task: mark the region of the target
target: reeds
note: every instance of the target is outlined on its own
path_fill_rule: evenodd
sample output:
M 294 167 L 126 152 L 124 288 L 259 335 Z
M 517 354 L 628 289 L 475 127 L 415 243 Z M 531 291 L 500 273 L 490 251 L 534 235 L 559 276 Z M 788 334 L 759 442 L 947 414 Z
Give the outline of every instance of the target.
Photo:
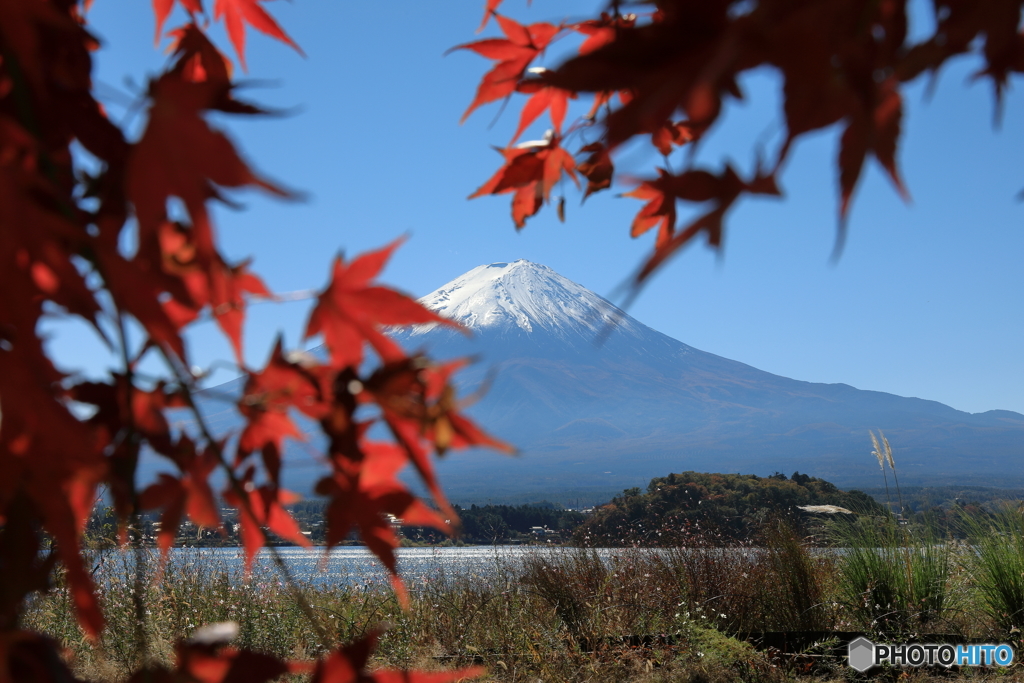
M 879 429 L 879 435 L 877 439 L 872 430 L 868 430 L 874 449 L 872 452 L 876 457 L 882 471 L 884 480 L 887 500 L 887 510 L 891 510 L 891 502 L 889 498 L 888 477 L 886 473 L 886 465 L 892 471 L 897 493 L 900 508 L 899 513 L 901 515 L 905 512 L 894 459 L 891 447 L 883 432 Z
M 891 515 L 891 506 L 887 506 L 888 514 L 880 517 L 862 515 L 852 520 L 837 520 L 830 525 L 832 542 L 839 550 L 839 599 L 854 619 L 854 624 L 888 637 L 901 637 L 946 625 L 959 609 L 958 600 L 963 592 L 951 589 L 950 580 L 954 565 L 953 544 L 925 527 L 912 527 L 906 522 L 895 462 L 888 440 L 879 429 L 879 438 L 870 432 L 874 455 L 879 463 L 885 480 L 887 501 L 889 497 L 886 466 L 892 471 L 900 507 L 899 515 Z

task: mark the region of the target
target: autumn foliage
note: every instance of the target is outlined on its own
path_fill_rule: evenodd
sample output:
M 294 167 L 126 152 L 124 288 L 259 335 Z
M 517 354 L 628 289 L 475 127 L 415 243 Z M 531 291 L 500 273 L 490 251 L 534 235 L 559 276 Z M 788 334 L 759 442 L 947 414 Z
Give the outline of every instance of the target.
M 448 531 L 455 517 L 433 473 L 432 455 L 475 445 L 508 450 L 461 414 L 450 379 L 459 366 L 408 355 L 385 334 L 387 327 L 427 323 L 453 325 L 375 280 L 397 244 L 334 264 L 309 318 L 305 336 L 324 340 L 329 355 L 324 363 L 275 346 L 264 368 L 245 368 L 242 349 L 246 302 L 274 296 L 249 266 L 223 257 L 209 209 L 224 191 L 251 188 L 286 198 L 290 192 L 247 166 L 230 139 L 207 120 L 209 112 L 246 116 L 262 113 L 259 107 L 236 97 L 233 62 L 206 35 L 210 22 L 222 22 L 242 70 L 249 28 L 300 50 L 259 0 L 153 0 L 157 40 L 173 43 L 166 69 L 147 84 L 144 131 L 134 140 L 110 119 L 94 95 L 91 54 L 98 44 L 87 28 L 88 0 L 0 0 L 0 681 L 70 679 L 52 641 L 18 627 L 28 598 L 50 588 L 55 570 L 63 568 L 85 634 L 95 637 L 105 623 L 80 551 L 83 528 L 101 486 L 107 489 L 124 526 L 143 510 L 159 511 L 163 524 L 157 543 L 166 553 L 182 520 L 217 528 L 223 502 L 236 507 L 249 563 L 271 535 L 306 544 L 286 507 L 296 496 L 281 487 L 284 440 L 304 438 L 293 418 L 299 413 L 320 428 L 327 444 L 316 492 L 328 499 L 328 544 L 337 544 L 355 528 L 392 574 L 399 596 L 404 591 L 395 564 L 396 537 L 383 514 Z M 487 0 L 481 29 L 496 26 L 501 35 L 456 46 L 492 61 L 463 117 L 483 106 L 509 98 L 522 105 L 499 170 L 471 196 L 511 194 L 513 223 L 521 229 L 569 180 L 587 196 L 618 184 L 614 156 L 630 140 L 646 141 L 666 159 L 648 178 L 626 180 L 626 196 L 642 202 L 630 231 L 636 237 L 655 232 L 654 250 L 637 275 L 638 285 L 680 248 L 702 235 L 712 245 L 720 244 L 728 211 L 747 194 L 779 194 L 778 171 L 800 136 L 828 127 L 842 128 L 838 158 L 840 228 L 867 158 L 875 157 L 901 194 L 906 194 L 897 164 L 903 85 L 967 52 L 979 52 L 998 100 L 1011 73 L 1024 71 L 1024 37 L 1019 31 L 1020 1 L 934 0 L 934 33 L 918 43 L 908 43 L 906 3 L 898 0 L 659 0 L 623 14 L 616 2 L 594 19 L 523 25 L 503 13 L 502 0 Z M 373 636 L 338 648 L 318 662 L 289 662 L 203 640 L 180 643 L 175 671 L 148 664 L 138 680 L 270 680 L 286 672 L 309 671 L 315 681 L 449 681 L 477 673 L 366 672 Z M 776 69 L 783 77 L 786 138 L 771 160 L 758 159 L 750 171 L 693 167 L 691 155 L 675 171 L 668 160 L 709 135 L 729 98 L 741 98 L 740 76 L 761 66 Z M 238 435 L 211 434 L 194 402 L 196 383 L 181 332 L 202 318 L 212 318 L 227 337 L 247 378 L 238 409 L 246 424 Z M 123 362 L 105 381 L 78 382 L 59 373 L 44 349 L 39 319 L 54 312 L 86 320 Z M 145 450 L 177 469 L 150 482 L 137 482 L 136 469 Z M 417 473 L 432 498 L 429 504 L 414 497 L 395 476 L 407 464 Z M 165 414 L 169 408 L 191 411 L 197 428 L 190 434 L 172 433 Z M 360 408 L 371 404 L 392 438 L 371 442 Z M 167 377 L 157 382 L 136 374 L 141 361 L 156 356 L 166 364 Z M 536 65 L 556 42 L 575 52 L 554 69 Z M 541 141 L 517 142 L 532 124 L 549 119 L 550 131 Z M 679 202 L 697 206 L 695 218 L 679 221 Z M 166 27 L 175 9 L 190 19 L 182 26 Z M 143 344 L 129 344 L 128 328 L 143 330 Z M 138 248 L 121 249 L 126 233 Z
M 350 260 L 338 257 L 309 317 L 306 335 L 326 342 L 326 362 L 289 354 L 278 343 L 264 368 L 245 369 L 242 348 L 247 301 L 274 296 L 256 274 L 222 256 L 209 206 L 227 189 L 253 188 L 284 197 L 288 192 L 248 167 L 228 137 L 206 119 L 211 111 L 246 116 L 260 113 L 259 107 L 236 98 L 232 61 L 206 37 L 210 20 L 223 22 L 242 68 L 248 27 L 299 48 L 256 0 L 153 0 L 158 39 L 172 42 L 167 68 L 147 84 L 144 131 L 134 141 L 108 117 L 93 93 L 91 52 L 98 44 L 88 31 L 86 4 L 70 0 L 11 0 L 0 3 L 0 503 L 0 681 L 70 679 L 53 642 L 18 627 L 29 596 L 50 587 L 56 567 L 62 566 L 84 632 L 94 638 L 105 624 L 80 548 L 83 529 L 101 486 L 108 490 L 129 541 L 128 523 L 143 510 L 158 511 L 163 524 L 156 542 L 165 554 L 185 517 L 204 527 L 221 528 L 221 505 L 236 507 L 248 564 L 271 536 L 309 545 L 286 508 L 297 496 L 281 487 L 284 440 L 304 438 L 292 418 L 299 412 L 319 425 L 328 442 L 317 492 L 328 499 L 328 544 L 337 544 L 355 527 L 391 573 L 400 596 L 403 590 L 393 551 L 398 542 L 385 514 L 448 531 L 456 518 L 434 477 L 431 453 L 478 445 L 507 449 L 460 414 L 449 380 L 455 367 L 408 355 L 384 333 L 386 327 L 425 323 L 451 325 L 406 296 L 375 282 L 397 243 Z M 340 646 L 317 663 L 288 662 L 211 641 L 181 642 L 175 671 L 147 661 L 137 680 L 271 680 L 286 672 L 308 671 L 316 681 L 448 681 L 476 675 L 473 670 L 433 673 L 366 671 L 375 638 Z M 238 408 L 246 423 L 238 435 L 211 434 L 195 404 L 196 379 L 181 332 L 200 318 L 214 318 L 248 378 Z M 80 317 L 122 358 L 122 367 L 103 381 L 78 382 L 59 373 L 44 349 L 38 325 L 47 312 Z M 140 454 L 149 451 L 177 470 L 152 482 L 136 481 Z M 357 409 L 372 403 L 394 438 L 371 443 Z M 395 476 L 410 463 L 433 496 L 430 505 L 413 496 Z M 191 410 L 196 430 L 173 433 L 165 413 L 169 408 Z M 164 380 L 143 379 L 135 370 L 150 356 L 161 357 L 168 371 Z M 164 30 L 176 3 L 189 16 L 186 24 Z M 99 162 L 95 173 L 85 171 L 76 145 Z M 129 343 L 128 327 L 144 331 L 143 343 Z M 121 247 L 128 232 L 138 248 L 129 253 Z
M 523 25 L 501 12 L 512 2 L 488 1 L 480 30 L 495 21 L 504 36 L 459 45 L 493 61 L 466 114 L 488 102 L 510 97 L 512 106 L 522 105 L 517 131 L 504 152 L 504 165 L 470 197 L 513 192 L 512 217 L 518 229 L 550 199 L 553 186 L 580 173 L 588 181 L 583 198 L 621 183 L 627 196 L 644 202 L 630 228 L 633 238 L 654 231 L 654 248 L 635 276 L 636 287 L 682 247 L 703 236 L 711 247 L 720 247 L 727 212 L 746 195 L 779 195 L 778 173 L 799 137 L 834 126 L 842 130 L 837 158 L 839 236 L 836 248 L 841 248 L 851 201 L 866 161 L 874 156 L 903 198 L 909 197 L 896 162 L 903 116 L 903 86 L 928 73 L 933 79 L 950 58 L 970 53 L 980 56 L 983 66 L 974 76 L 993 83 L 997 106 L 1011 74 L 1024 71 L 1024 35 L 1020 34 L 1021 2 L 1014 1 L 933 0 L 934 30 L 918 43 L 908 38 L 908 3 L 904 0 L 665 0 L 634 3 L 610 2 L 599 18 Z M 752 169 L 744 174 L 726 163 L 720 169 L 700 168 L 689 151 L 719 123 L 729 99 L 742 99 L 741 76 L 763 67 L 781 74 L 785 135 L 773 159 L 764 160 L 756 149 Z M 649 144 L 665 161 L 645 177 L 616 178 L 613 156 L 631 141 Z M 551 131 L 545 140 L 514 146 L 515 141 L 545 109 L 551 114 Z M 556 43 L 557 67 L 535 66 Z M 584 104 L 567 126 L 566 102 L 579 99 Z M 558 200 L 559 215 L 564 217 L 565 191 Z M 676 213 L 680 204 L 688 206 L 685 220 Z

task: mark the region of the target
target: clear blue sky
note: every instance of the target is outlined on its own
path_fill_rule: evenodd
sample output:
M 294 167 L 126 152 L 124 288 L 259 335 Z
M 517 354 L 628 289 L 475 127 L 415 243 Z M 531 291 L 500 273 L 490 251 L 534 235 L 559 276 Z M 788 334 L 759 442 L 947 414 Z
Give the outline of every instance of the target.
M 927 102 L 922 82 L 910 87 L 900 159 L 913 204 L 904 205 L 872 161 L 856 195 L 845 252 L 837 265 L 830 262 L 836 223 L 835 130 L 800 142 L 782 177 L 785 200 L 746 201 L 730 215 L 722 258 L 702 246 L 692 247 L 660 274 L 629 311 L 642 322 L 690 345 L 785 376 L 933 399 L 970 412 L 1001 408 L 1024 412 L 1024 267 L 1024 207 L 1015 197 L 1024 186 L 1022 98 L 1010 91 L 1001 132 L 992 130 L 993 101 L 987 85 L 966 83 L 976 64 L 964 59 L 942 73 L 935 95 Z M 504 146 L 515 127 L 518 109 L 486 106 L 461 127 L 458 122 L 490 61 L 464 51 L 442 56 L 449 47 L 473 40 L 484 2 L 353 3 L 300 1 L 267 5 L 306 53 L 305 59 L 284 45 L 249 31 L 249 87 L 241 96 L 291 113 L 283 118 L 219 118 L 257 170 L 308 195 L 302 203 L 283 203 L 255 193 L 241 193 L 246 211 L 216 210 L 222 243 L 231 258 L 254 257 L 254 267 L 275 292 L 323 287 L 332 257 L 341 249 L 350 255 L 381 245 L 405 233 L 411 237 L 385 272 L 384 281 L 417 296 L 426 293 L 478 264 L 527 258 L 609 297 L 650 249 L 650 239 L 630 240 L 628 227 L 641 202 L 604 193 L 581 206 L 571 192 L 564 226 L 549 206 L 517 235 L 509 217 L 509 197 L 465 200 L 501 163 L 490 145 Z M 166 58 L 154 45 L 150 3 L 96 0 L 88 18 L 104 44 L 96 56 L 101 93 L 116 120 L 130 117 L 136 128 L 145 118 L 129 109 Z M 731 103 L 728 118 L 700 151 L 699 159 L 715 168 L 725 157 L 749 174 L 756 140 L 775 151 L 782 126 L 776 77 L 765 71 L 745 79 L 746 103 Z M 311 301 L 252 307 L 245 337 L 248 364 L 261 366 L 279 330 L 290 347 L 297 347 Z M 104 351 L 75 325 L 54 325 L 52 346 L 66 369 L 95 370 Z M 592 14 L 602 3 L 506 0 L 505 10 L 520 20 L 558 20 Z M 188 336 L 195 363 L 206 366 L 232 356 L 211 323 L 204 323 Z M 637 147 L 620 156 L 619 167 L 642 172 L 658 159 Z M 927 30 L 927 14 L 917 10 L 912 30 Z M 212 379 L 222 381 L 238 373 L 224 367 Z M 544 127 L 538 124 L 525 138 L 540 137 Z

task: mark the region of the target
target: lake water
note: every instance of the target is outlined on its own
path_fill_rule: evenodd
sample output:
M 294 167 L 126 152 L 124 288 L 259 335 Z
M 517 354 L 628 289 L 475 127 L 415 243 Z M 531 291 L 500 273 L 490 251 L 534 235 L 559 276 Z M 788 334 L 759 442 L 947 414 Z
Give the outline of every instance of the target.
M 410 587 L 427 582 L 459 576 L 497 577 L 504 569 L 514 567 L 527 555 L 550 555 L 573 551 L 565 548 L 536 546 L 473 546 L 469 547 L 401 548 L 397 550 L 399 572 Z M 279 547 L 275 549 L 295 579 L 317 585 L 332 584 L 337 585 L 368 586 L 389 583 L 388 575 L 382 564 L 366 547 L 335 547 L 326 555 L 323 548 Z M 177 572 L 224 571 L 231 575 L 241 577 L 244 569 L 244 556 L 241 548 L 175 548 L 170 551 L 168 571 Z M 104 553 L 102 562 L 97 561 L 97 578 L 113 576 L 129 564 L 134 565 L 133 551 L 114 551 Z M 264 548 L 254 560 L 253 573 L 259 577 L 268 578 L 279 574 L 269 549 Z M 597 554 L 606 560 L 622 550 L 599 549 Z
M 397 550 L 398 569 L 406 585 L 412 590 L 434 583 L 460 577 L 475 577 L 490 581 L 515 580 L 519 566 L 526 557 L 551 557 L 554 561 L 584 550 L 568 547 L 535 546 L 492 546 L 401 548 Z M 282 559 L 292 577 L 302 584 L 350 586 L 358 589 L 380 587 L 391 583 L 382 563 L 364 546 L 336 547 L 326 555 L 323 548 L 279 547 L 274 549 Z M 244 556 L 240 548 L 176 548 L 171 550 L 167 571 L 191 574 L 223 572 L 240 581 L 244 573 Z M 134 551 L 105 551 L 94 559 L 95 578 L 101 583 L 123 577 L 134 565 Z M 253 577 L 258 583 L 282 581 L 270 549 L 263 548 L 254 560 Z M 614 562 L 615 558 L 627 558 L 636 554 L 672 552 L 664 549 L 605 548 L 592 550 L 607 564 Z M 763 551 L 747 548 L 723 549 L 693 549 L 683 552 L 696 552 L 756 554 Z M 156 561 L 156 551 L 150 550 L 146 553 L 152 563 Z

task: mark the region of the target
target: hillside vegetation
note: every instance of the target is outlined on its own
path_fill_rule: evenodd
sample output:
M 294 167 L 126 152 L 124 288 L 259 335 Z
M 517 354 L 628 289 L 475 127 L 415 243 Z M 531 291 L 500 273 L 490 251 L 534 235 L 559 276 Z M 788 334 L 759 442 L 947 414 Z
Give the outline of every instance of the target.
M 726 541 L 752 539 L 773 518 L 786 517 L 797 529 L 808 531 L 813 517 L 798 510 L 796 506 L 819 505 L 836 505 L 862 514 L 884 514 L 884 508 L 871 497 L 859 491 L 842 491 L 830 482 L 796 472 L 790 477 L 780 473 L 765 478 L 752 475 L 687 472 L 652 479 L 645 493 L 638 488 L 628 489 L 601 508 L 575 531 L 578 542 L 594 546 L 651 545 L 672 545 L 685 543 L 692 536 L 711 537 Z

